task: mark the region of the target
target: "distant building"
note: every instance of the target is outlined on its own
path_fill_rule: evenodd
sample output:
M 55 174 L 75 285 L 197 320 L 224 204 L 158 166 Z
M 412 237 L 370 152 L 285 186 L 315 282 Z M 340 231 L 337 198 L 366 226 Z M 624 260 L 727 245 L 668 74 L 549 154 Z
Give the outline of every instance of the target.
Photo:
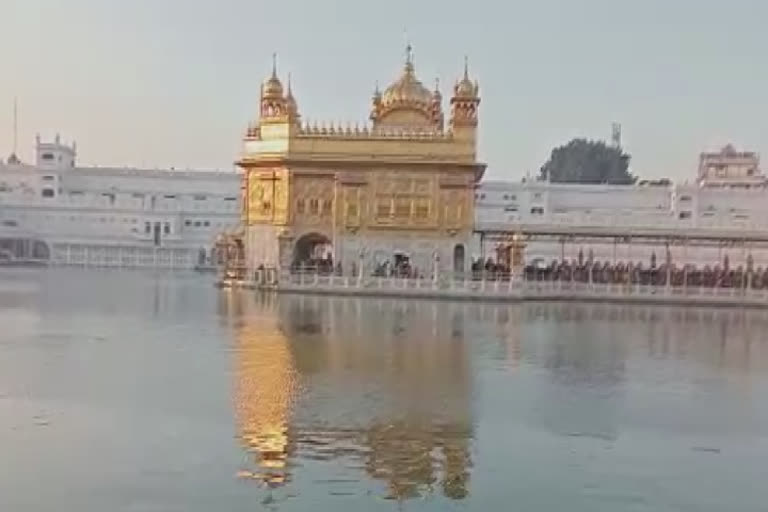
M 749 151 L 739 152 L 730 143 L 718 152 L 707 152 L 701 153 L 698 174 L 698 182 L 701 186 L 710 187 L 730 187 L 743 188 L 766 187 L 766 177 L 761 173 L 759 154 Z
M 65 144 L 58 135 L 51 141 L 36 139 L 34 164 L 25 163 L 13 152 L 4 164 L 0 158 L 0 264 L 41 264 L 116 267 L 146 267 L 186 269 L 209 265 L 215 260 L 213 251 L 216 235 L 236 227 L 239 220 L 239 174 L 235 172 L 101 167 L 85 167 L 77 164 L 77 148 L 75 143 Z

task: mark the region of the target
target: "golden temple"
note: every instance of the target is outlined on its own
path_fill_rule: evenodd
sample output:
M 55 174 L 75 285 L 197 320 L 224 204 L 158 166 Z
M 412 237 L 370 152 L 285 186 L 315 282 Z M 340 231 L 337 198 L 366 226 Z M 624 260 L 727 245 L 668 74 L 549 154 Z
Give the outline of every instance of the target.
M 242 194 L 242 235 L 245 267 L 250 275 L 256 268 L 284 268 L 320 259 L 347 273 L 367 267 L 405 263 L 415 272 L 428 273 L 440 268 L 466 272 L 474 217 L 474 189 L 485 169 L 476 154 L 479 96 L 479 85 L 470 79 L 466 61 L 463 75 L 455 84 L 450 102 L 450 118 L 444 126 L 443 99 L 438 86 L 429 91 L 416 76 L 412 50 L 409 44 L 399 77 L 382 92 L 377 88 L 373 95 L 369 125 L 359 126 L 303 123 L 290 81 L 284 89 L 274 62 L 272 73 L 261 86 L 259 120 L 248 128 L 238 165 L 243 169 Z

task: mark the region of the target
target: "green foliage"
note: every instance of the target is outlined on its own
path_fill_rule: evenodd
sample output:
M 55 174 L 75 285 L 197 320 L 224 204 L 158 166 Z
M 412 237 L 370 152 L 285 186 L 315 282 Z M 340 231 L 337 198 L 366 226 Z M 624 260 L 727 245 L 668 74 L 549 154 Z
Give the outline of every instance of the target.
M 585 139 L 574 139 L 567 144 L 556 148 L 552 152 L 550 158 L 540 170 L 539 179 L 562 183 L 603 184 L 632 184 L 638 179 L 629 172 L 629 166 L 630 156 L 618 148 L 610 146 L 601 141 L 592 141 Z

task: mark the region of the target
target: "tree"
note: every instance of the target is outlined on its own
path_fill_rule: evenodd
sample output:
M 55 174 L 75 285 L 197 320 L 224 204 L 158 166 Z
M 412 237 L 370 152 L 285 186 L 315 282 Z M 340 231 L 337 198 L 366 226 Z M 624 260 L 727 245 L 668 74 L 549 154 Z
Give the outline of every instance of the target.
M 617 147 L 609 146 L 603 142 L 578 138 L 571 140 L 568 144 L 553 149 L 550 158 L 540 169 L 539 179 L 552 182 L 567 183 L 597 184 L 601 183 L 616 184 L 632 184 L 638 179 L 629 172 L 630 156 Z

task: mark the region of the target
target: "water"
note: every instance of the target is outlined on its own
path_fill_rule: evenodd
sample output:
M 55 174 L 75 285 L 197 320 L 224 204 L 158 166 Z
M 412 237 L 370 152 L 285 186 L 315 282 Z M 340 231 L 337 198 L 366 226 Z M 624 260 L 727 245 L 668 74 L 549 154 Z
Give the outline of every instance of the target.
M 768 445 L 768 312 L 576 304 L 489 305 L 368 299 L 273 296 L 215 290 L 209 276 L 66 270 L 0 271 L 0 511 L 128 511 L 503 510 L 636 511 L 765 511 L 768 494 L 764 481 Z

